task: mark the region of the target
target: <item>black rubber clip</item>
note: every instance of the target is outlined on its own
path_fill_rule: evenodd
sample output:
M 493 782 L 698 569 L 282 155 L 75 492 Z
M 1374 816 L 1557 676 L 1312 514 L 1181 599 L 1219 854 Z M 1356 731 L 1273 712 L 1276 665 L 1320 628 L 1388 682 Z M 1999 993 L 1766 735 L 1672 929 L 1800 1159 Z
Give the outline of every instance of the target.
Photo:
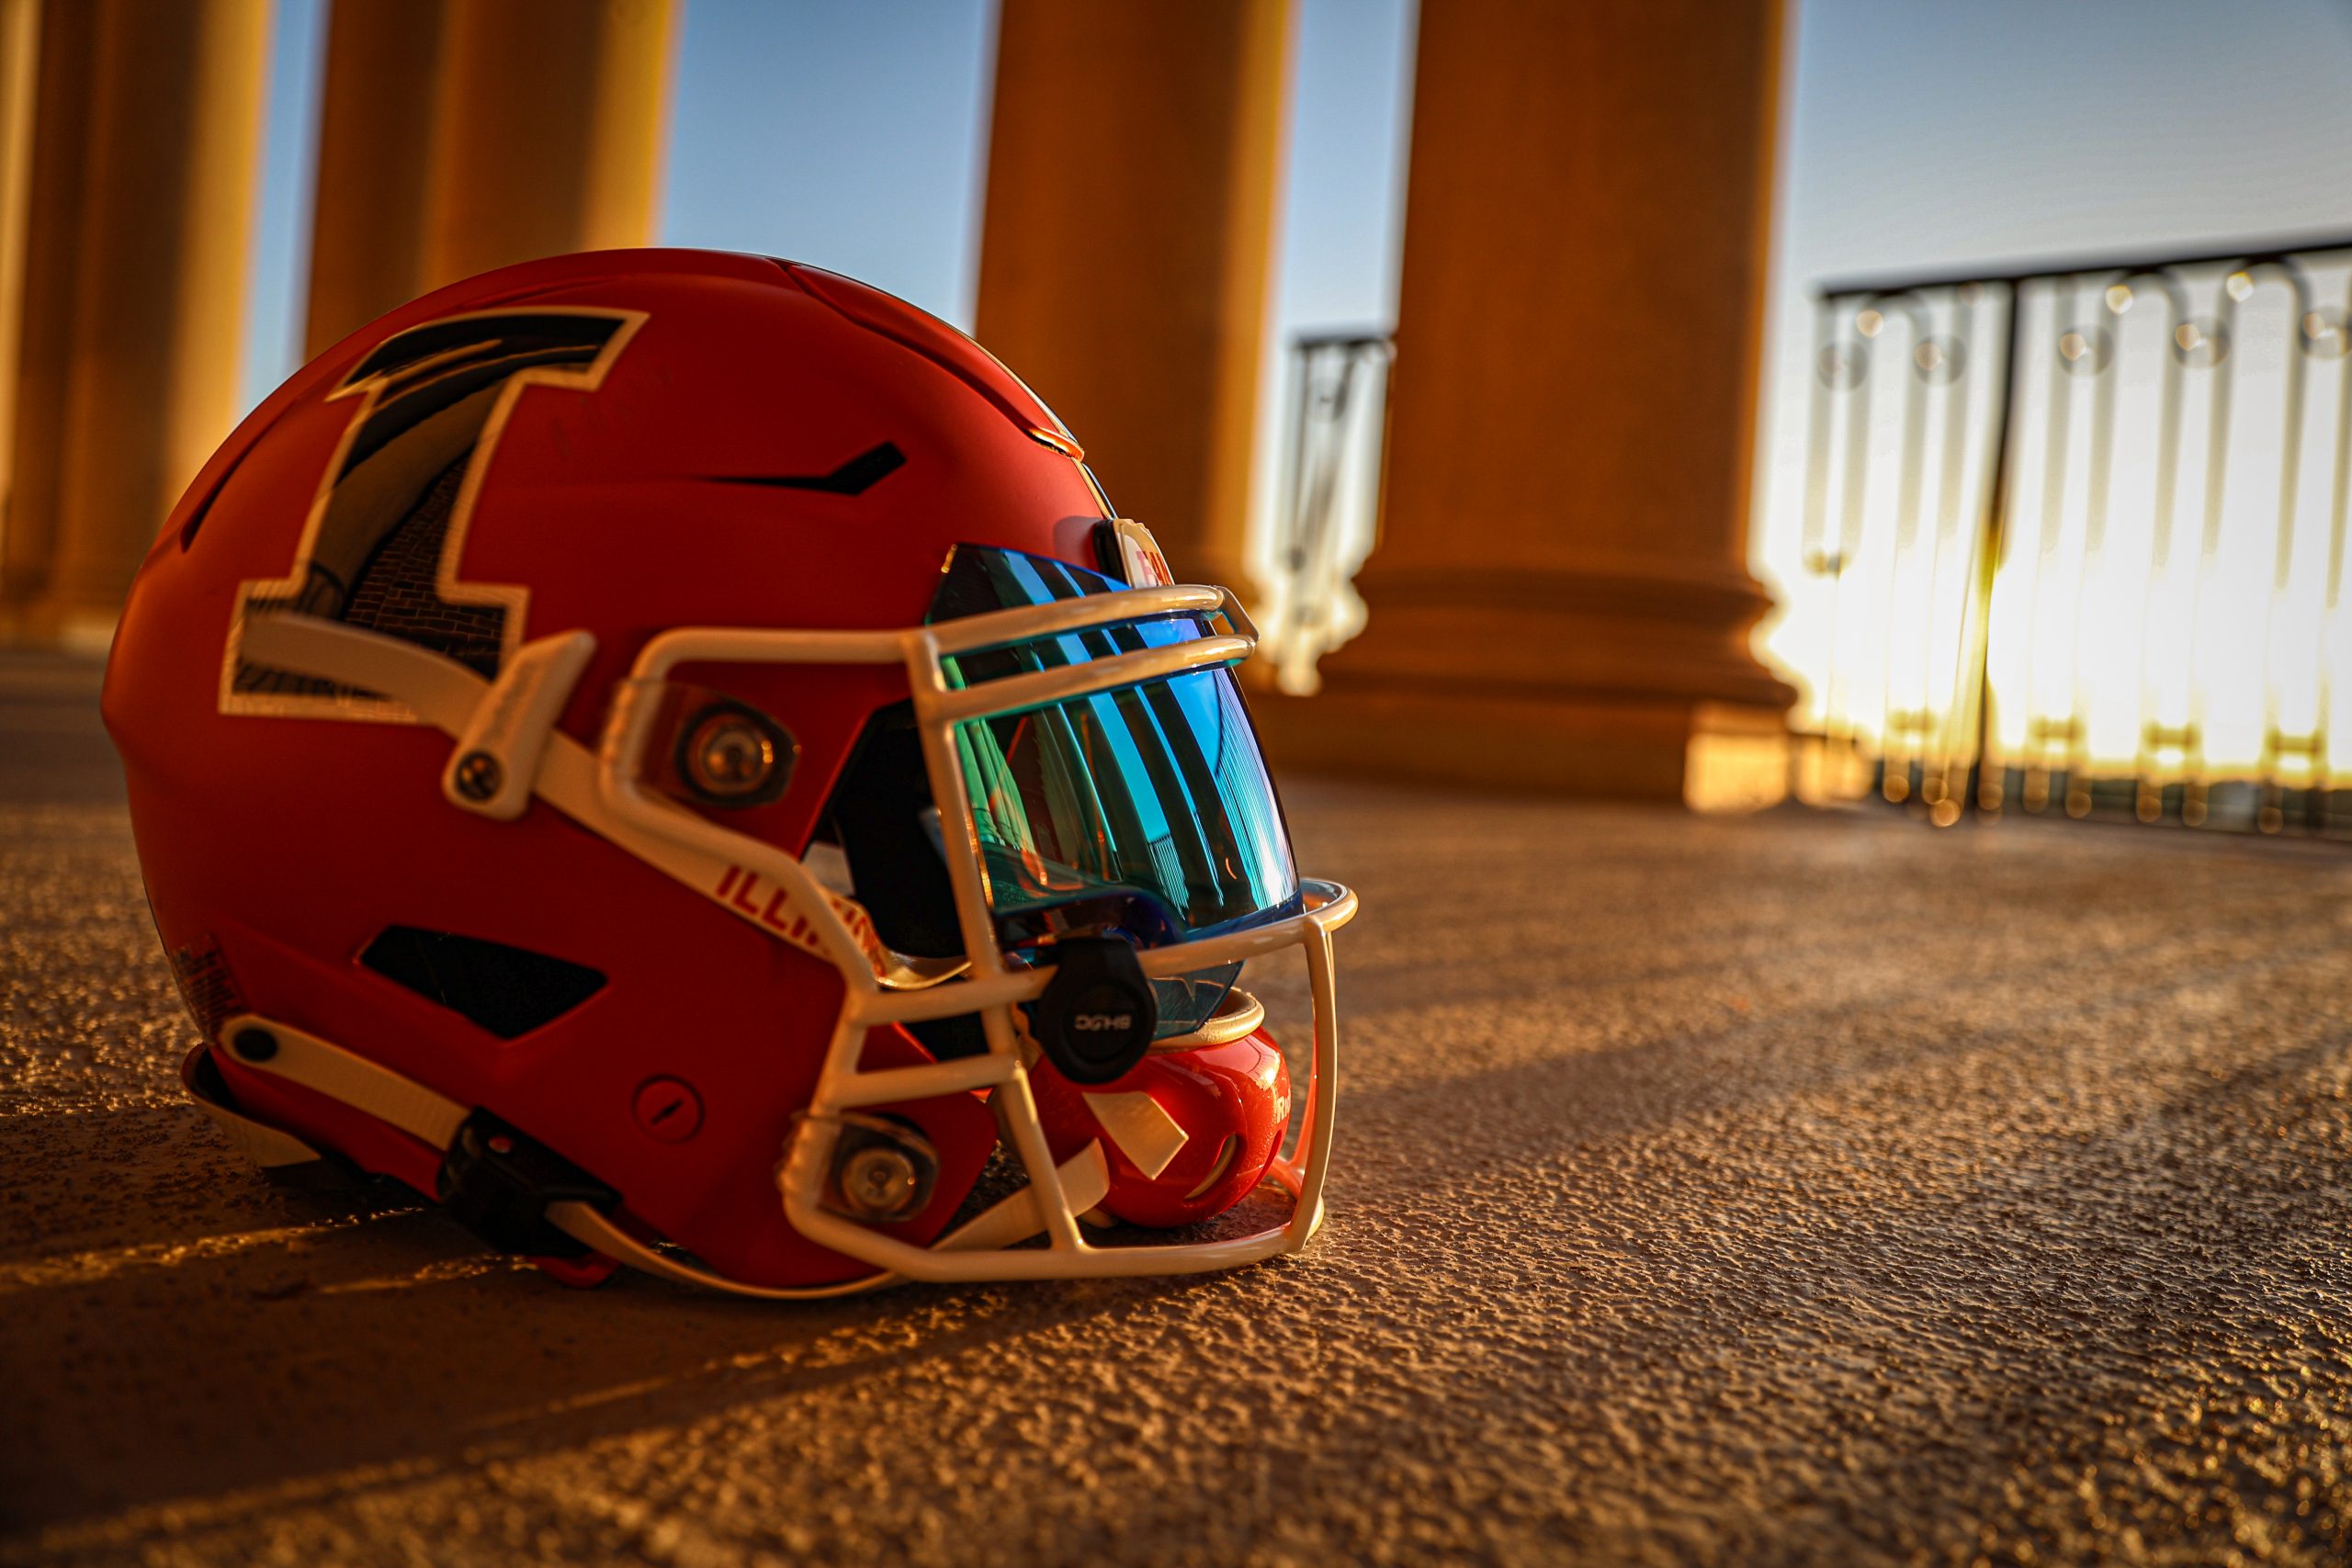
M 617 1202 L 617 1194 L 567 1160 L 485 1111 L 476 1110 L 463 1122 L 446 1154 L 436 1182 L 437 1198 L 452 1216 L 494 1249 L 536 1258 L 572 1258 L 593 1250 L 545 1219 L 545 1209 L 553 1202 L 573 1201 L 606 1208 Z
M 1056 975 L 1030 1010 L 1030 1031 L 1054 1066 L 1070 1082 L 1097 1086 L 1124 1076 L 1143 1059 L 1157 1031 L 1157 997 L 1132 947 L 1119 937 L 1072 936 L 1060 939 L 1043 953 L 1055 960 Z

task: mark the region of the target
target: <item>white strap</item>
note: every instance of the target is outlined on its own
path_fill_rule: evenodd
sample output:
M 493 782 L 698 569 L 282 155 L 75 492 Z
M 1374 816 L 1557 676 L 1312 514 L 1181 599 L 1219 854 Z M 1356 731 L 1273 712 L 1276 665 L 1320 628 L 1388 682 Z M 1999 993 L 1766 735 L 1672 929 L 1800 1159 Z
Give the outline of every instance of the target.
M 222 1038 L 236 1042 L 241 1034 L 267 1033 L 276 1047 L 265 1060 L 248 1059 L 233 1043 L 229 1048 L 245 1066 L 300 1083 L 361 1109 L 445 1151 L 467 1114 L 462 1107 L 408 1079 L 303 1032 L 249 1015 L 230 1021 Z M 789 1300 L 844 1294 L 887 1283 L 892 1276 L 878 1274 L 841 1285 L 789 1290 L 752 1286 L 680 1262 L 630 1236 L 599 1211 L 582 1201 L 548 1204 L 545 1215 L 557 1227 L 599 1251 L 650 1273 L 684 1282 L 741 1294 Z M 199 1101 L 243 1146 L 255 1138 L 279 1141 L 315 1159 L 315 1152 L 290 1136 L 198 1095 Z M 280 1158 L 259 1163 L 292 1163 Z
M 320 617 L 280 613 L 249 619 L 243 634 L 244 655 L 252 661 L 390 697 L 408 706 L 421 720 L 461 741 L 473 731 L 485 705 L 495 703 L 492 683 L 458 663 L 416 644 Z M 798 917 L 783 885 L 752 877 L 723 854 L 642 829 L 607 811 L 598 787 L 596 761 L 588 749 L 553 727 L 551 713 L 528 779 L 529 787 L 575 821 L 777 939 L 831 962 L 834 956 L 812 920 Z M 853 901 L 820 889 L 846 925 L 871 937 L 871 919 Z M 709 826 L 679 807 L 682 827 Z M 912 983 L 925 985 L 944 976 L 922 976 Z M 463 746 L 449 766 L 462 766 Z M 883 956 L 876 942 L 868 958 Z M 497 721 L 481 720 L 486 733 Z
M 295 1082 L 379 1118 L 439 1150 L 447 1150 L 468 1113 L 465 1107 L 407 1077 L 304 1031 L 248 1012 L 228 1019 L 220 1033 L 225 1048 L 243 1066 Z M 631 1236 L 601 1212 L 582 1201 L 549 1203 L 545 1215 L 555 1226 L 609 1257 L 675 1281 L 760 1299 L 811 1299 L 853 1293 L 897 1281 L 897 1276 L 885 1272 L 834 1285 L 790 1288 L 752 1285 L 684 1262 Z M 1044 1229 L 1032 1189 L 1024 1188 L 980 1213 L 936 1244 L 939 1250 L 981 1250 L 1012 1247 Z M 269 1166 L 318 1157 L 309 1145 L 209 1100 L 194 1086 L 192 1058 L 183 1068 L 184 1080 L 201 1105 L 259 1163 Z M 1092 1143 L 1058 1168 L 1065 1191 L 1075 1207 L 1091 1209 L 1108 1192 L 1108 1168 L 1099 1143 Z
M 1026 1186 L 965 1224 L 935 1244 L 933 1251 L 985 1251 L 1009 1248 L 1046 1229 L 1034 1185 Z M 1109 1190 L 1109 1168 L 1099 1141 L 1090 1141 L 1084 1148 L 1056 1168 L 1067 1200 L 1073 1212 L 1091 1210 L 1099 1204 Z
M 461 664 L 413 643 L 313 616 L 284 613 L 248 617 L 241 644 L 243 658 L 252 664 L 289 671 L 394 699 L 405 705 L 423 721 L 453 736 L 463 734 L 489 682 Z
M 775 1300 L 819 1299 L 859 1292 L 895 1282 L 898 1277 L 884 1271 L 835 1285 L 806 1287 L 775 1287 L 749 1284 L 682 1261 L 643 1243 L 618 1227 L 609 1217 L 585 1202 L 569 1201 L 548 1204 L 545 1217 L 558 1228 L 593 1248 L 650 1274 L 683 1283 L 752 1298 Z
M 651 1275 L 749 1298 L 775 1300 L 819 1299 L 856 1293 L 899 1281 L 899 1277 L 886 1271 L 834 1285 L 805 1287 L 775 1287 L 749 1284 L 688 1263 L 645 1244 L 620 1228 L 606 1214 L 582 1201 L 564 1201 L 548 1205 L 545 1214 L 550 1223 L 584 1244 Z M 1043 1230 L 1030 1189 L 1024 1189 L 980 1213 L 936 1244 L 935 1250 L 982 1250 L 1012 1246 Z M 1098 1144 L 1090 1142 L 1086 1149 L 1058 1167 L 1065 1190 L 1089 1208 L 1099 1202 L 1108 1188 L 1107 1166 Z
M 1140 1090 L 1104 1094 L 1087 1093 L 1083 1097 L 1095 1120 L 1114 1144 L 1148 1177 L 1158 1178 L 1189 1140 L 1186 1132 L 1150 1094 Z
M 312 1034 L 254 1014 L 240 1014 L 226 1021 L 219 1033 L 230 1055 L 243 1066 L 293 1082 L 361 1111 L 407 1133 L 436 1150 L 447 1150 L 468 1113 L 467 1108 L 400 1074 Z
M 533 641 L 518 649 L 475 706 L 443 773 L 443 794 L 454 806 L 498 820 L 514 820 L 527 809 L 554 726 L 595 649 L 595 637 L 584 631 L 573 631 Z
M 203 1111 L 227 1135 L 233 1146 L 250 1161 L 266 1169 L 304 1164 L 322 1158 L 318 1150 L 289 1134 L 255 1120 L 214 1097 L 203 1086 L 196 1073 L 211 1047 L 198 1043 L 183 1058 L 181 1073 L 184 1088 Z

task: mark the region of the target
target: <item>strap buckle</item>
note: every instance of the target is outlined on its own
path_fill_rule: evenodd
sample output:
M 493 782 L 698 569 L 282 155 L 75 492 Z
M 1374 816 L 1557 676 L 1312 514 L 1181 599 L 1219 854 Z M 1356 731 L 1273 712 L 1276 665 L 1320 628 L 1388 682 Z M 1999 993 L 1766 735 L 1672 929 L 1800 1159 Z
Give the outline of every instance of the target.
M 551 1203 L 580 1202 L 601 1208 L 618 1202 L 617 1193 L 535 1140 L 485 1111 L 476 1110 L 466 1117 L 447 1148 L 436 1181 L 436 1196 L 451 1215 L 494 1249 L 533 1257 L 578 1258 L 591 1248 L 549 1221 L 546 1212 Z

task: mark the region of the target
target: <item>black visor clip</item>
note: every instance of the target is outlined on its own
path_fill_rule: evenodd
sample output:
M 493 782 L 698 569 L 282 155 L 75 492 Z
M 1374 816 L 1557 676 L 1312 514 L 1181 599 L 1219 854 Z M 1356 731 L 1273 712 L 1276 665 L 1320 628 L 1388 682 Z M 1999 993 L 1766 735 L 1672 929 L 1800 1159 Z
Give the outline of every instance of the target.
M 1031 1032 L 1056 1069 L 1071 1083 L 1091 1086 L 1109 1082 L 1126 1074 L 1143 1059 L 1157 1031 L 1158 1012 L 1156 994 L 1130 944 L 1117 937 L 1066 936 L 1040 953 L 1054 959 L 1056 974 L 1030 1010 Z

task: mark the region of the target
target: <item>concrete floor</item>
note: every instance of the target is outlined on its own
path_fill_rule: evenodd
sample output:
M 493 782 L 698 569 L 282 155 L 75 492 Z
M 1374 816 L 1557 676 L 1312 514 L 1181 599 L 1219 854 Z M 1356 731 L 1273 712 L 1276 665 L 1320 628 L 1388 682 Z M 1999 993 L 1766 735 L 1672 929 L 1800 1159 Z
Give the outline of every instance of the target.
M 265 1186 L 180 1097 L 172 1065 L 190 1035 L 152 942 L 121 808 L 89 723 L 85 669 L 17 658 L 0 674 L 0 1562 L 2343 1562 L 2352 1558 L 2352 859 L 2290 846 L 2035 824 L 1936 834 L 1879 817 L 1691 820 L 1677 814 L 1320 786 L 1293 799 L 1305 864 L 1357 884 L 1367 913 L 1341 941 L 1346 1075 L 1331 1224 L 1309 1256 L 1207 1280 L 899 1292 L 831 1305 L 744 1305 L 634 1278 L 579 1294 L 484 1254 L 435 1213 L 293 1195 Z

